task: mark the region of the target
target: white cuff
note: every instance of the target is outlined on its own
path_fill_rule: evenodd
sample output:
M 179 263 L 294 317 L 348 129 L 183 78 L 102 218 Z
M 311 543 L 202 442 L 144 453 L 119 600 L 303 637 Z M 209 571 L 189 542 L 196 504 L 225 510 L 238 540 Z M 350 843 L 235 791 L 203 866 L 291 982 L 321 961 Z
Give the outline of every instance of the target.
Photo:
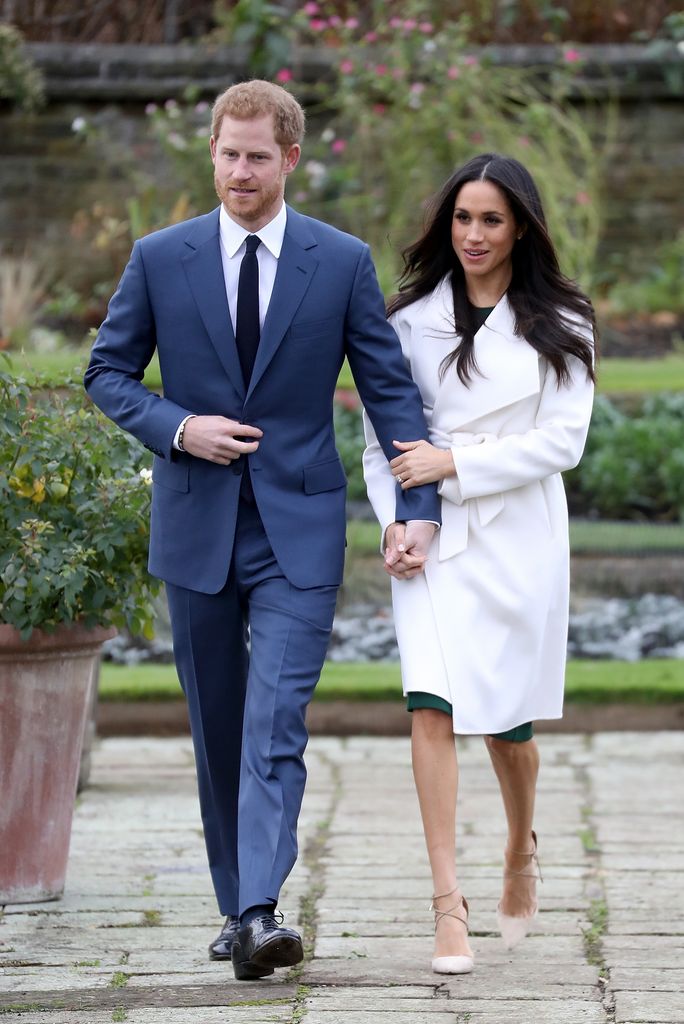
M 194 414 L 190 414 L 183 419 L 179 425 L 173 439 L 172 445 L 175 450 L 182 450 L 179 443 L 179 439 L 185 425 L 189 419 L 194 418 Z

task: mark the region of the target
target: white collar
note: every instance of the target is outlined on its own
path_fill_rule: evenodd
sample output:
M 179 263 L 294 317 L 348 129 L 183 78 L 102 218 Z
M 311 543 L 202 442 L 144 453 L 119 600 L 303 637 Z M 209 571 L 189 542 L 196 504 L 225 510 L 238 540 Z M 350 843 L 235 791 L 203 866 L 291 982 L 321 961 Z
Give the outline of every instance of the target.
M 222 204 L 220 208 L 219 221 L 220 237 L 223 248 L 228 257 L 232 258 L 243 244 L 247 236 L 253 233 L 258 234 L 261 241 L 276 259 L 279 258 L 283 243 L 287 219 L 287 208 L 284 202 L 278 213 L 272 220 L 255 232 L 250 232 L 232 219 Z

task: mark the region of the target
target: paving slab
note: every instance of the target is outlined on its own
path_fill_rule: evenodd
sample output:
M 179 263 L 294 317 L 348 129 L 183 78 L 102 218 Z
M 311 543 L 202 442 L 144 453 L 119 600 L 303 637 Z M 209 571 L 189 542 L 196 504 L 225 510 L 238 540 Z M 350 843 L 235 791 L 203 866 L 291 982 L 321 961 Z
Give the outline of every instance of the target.
M 417 1024 L 684 1024 L 684 974 L 684 827 L 681 804 L 684 733 L 549 734 L 539 735 L 542 763 L 536 822 L 545 881 L 540 888 L 541 911 L 530 935 L 515 951 L 506 951 L 495 927 L 506 829 L 499 795 L 485 746 L 478 737 L 458 741 L 461 779 L 457 857 L 462 884 L 470 902 L 475 971 L 452 979 L 431 973 L 430 881 L 406 737 L 313 737 L 307 752 L 309 782 L 300 820 L 300 859 L 284 890 L 281 904 L 288 922 L 303 929 L 312 952 L 301 967 L 257 982 L 236 983 L 229 964 L 209 962 L 205 949 L 221 923 L 213 899 L 201 830 L 190 740 L 186 737 L 111 737 L 94 748 L 91 783 L 77 802 L 66 892 L 58 902 L 6 906 L 0 920 L 0 1019 L 35 1024 L 163 1024 Z

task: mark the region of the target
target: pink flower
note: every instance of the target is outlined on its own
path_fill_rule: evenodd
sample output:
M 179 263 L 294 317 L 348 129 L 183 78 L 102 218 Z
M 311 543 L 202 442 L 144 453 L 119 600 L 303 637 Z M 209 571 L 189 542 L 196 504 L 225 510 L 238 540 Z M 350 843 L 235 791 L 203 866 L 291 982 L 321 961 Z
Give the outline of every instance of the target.
M 447 77 L 450 79 L 457 79 L 460 75 L 460 69 L 456 66 L 453 65 L 448 68 L 447 73 Z
M 157 110 L 157 104 L 150 102 L 145 107 L 145 113 L 149 116 L 153 115 Z
M 327 21 L 323 19 L 318 18 L 310 19 L 309 26 L 310 30 L 316 32 L 324 30 L 327 26 Z
M 277 73 L 275 77 L 276 81 L 284 83 L 293 80 L 293 75 L 291 70 L 286 68 L 281 68 Z
M 397 17 L 390 18 L 389 24 L 391 28 L 402 28 L 404 23 L 402 19 Z
M 334 15 L 330 17 L 328 22 L 331 27 L 340 27 L 342 24 L 342 20 L 338 15 Z
M 381 103 L 377 103 L 373 105 L 372 109 L 374 113 L 381 116 L 385 114 L 386 110 L 386 105 Z
M 581 191 L 576 194 L 575 199 L 578 205 L 588 205 L 590 202 L 590 197 L 587 192 Z
M 303 8 L 304 13 L 311 16 L 316 14 L 320 11 L 319 5 L 312 0 L 306 3 Z
M 576 49 L 570 48 L 563 51 L 563 60 L 567 63 L 575 63 L 582 60 L 582 54 Z
M 339 67 L 340 71 L 344 74 L 350 74 L 354 69 L 354 65 L 352 61 L 348 59 L 346 59 L 341 62 Z
M 518 139 L 518 143 L 522 146 L 526 147 L 530 145 L 530 140 L 528 136 L 520 136 Z
M 477 66 L 479 62 L 477 58 L 473 55 L 469 55 L 464 58 L 465 65 L 470 66 Z
M 403 28 L 408 31 L 412 31 L 417 27 L 417 23 L 415 19 L 406 19 L 403 23 Z
M 387 74 L 388 70 L 387 65 L 383 64 L 379 64 L 375 66 L 375 73 L 379 76 L 383 76 Z
M 477 131 L 472 133 L 470 137 L 470 141 L 474 144 L 479 145 L 484 141 L 484 137 L 481 132 Z
M 297 204 L 305 202 L 308 198 L 308 194 L 305 190 L 301 190 L 295 193 L 294 199 Z
M 420 95 L 424 91 L 425 87 L 424 83 L 417 82 L 413 82 L 410 87 L 410 93 L 416 95 Z
M 431 34 L 434 30 L 434 26 L 429 22 L 421 22 L 418 27 L 422 33 L 426 34 Z
M 347 146 L 346 140 L 340 139 L 336 139 L 331 146 L 331 151 L 336 154 L 342 154 L 346 150 Z
M 405 74 L 404 69 L 400 67 L 395 67 L 392 71 L 392 76 L 395 80 L 399 80 L 404 78 Z
M 349 17 L 345 22 L 345 27 L 349 29 L 355 29 L 359 27 L 359 20 L 354 17 Z
M 371 43 L 376 42 L 378 38 L 378 34 L 374 31 L 370 31 L 364 35 L 364 39 L 366 42 Z

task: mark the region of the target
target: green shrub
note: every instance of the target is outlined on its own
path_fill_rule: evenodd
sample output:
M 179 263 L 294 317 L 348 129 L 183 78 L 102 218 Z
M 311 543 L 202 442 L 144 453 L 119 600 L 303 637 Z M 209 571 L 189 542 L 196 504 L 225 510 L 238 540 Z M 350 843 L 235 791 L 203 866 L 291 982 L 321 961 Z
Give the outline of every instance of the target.
M 613 519 L 641 519 L 676 521 L 684 518 L 684 396 L 677 394 L 660 394 L 647 399 L 635 415 L 626 415 L 603 396 L 597 397 L 585 452 L 579 467 L 565 476 L 571 508 L 575 512 Z
M 684 235 L 683 229 L 674 239 L 660 246 L 649 261 L 648 268 L 638 281 L 620 282 L 609 291 L 608 299 L 612 308 L 619 313 L 656 313 L 665 311 L 680 314 L 684 313 Z
M 33 628 L 52 630 L 59 624 L 80 621 L 85 627 L 110 623 L 150 637 L 153 612 L 150 601 L 160 584 L 147 573 L 150 473 L 147 454 L 133 438 L 118 429 L 96 410 L 78 383 L 64 386 L 57 392 L 32 392 L 24 382 L 0 371 L 0 623 L 12 625 L 28 638 Z

